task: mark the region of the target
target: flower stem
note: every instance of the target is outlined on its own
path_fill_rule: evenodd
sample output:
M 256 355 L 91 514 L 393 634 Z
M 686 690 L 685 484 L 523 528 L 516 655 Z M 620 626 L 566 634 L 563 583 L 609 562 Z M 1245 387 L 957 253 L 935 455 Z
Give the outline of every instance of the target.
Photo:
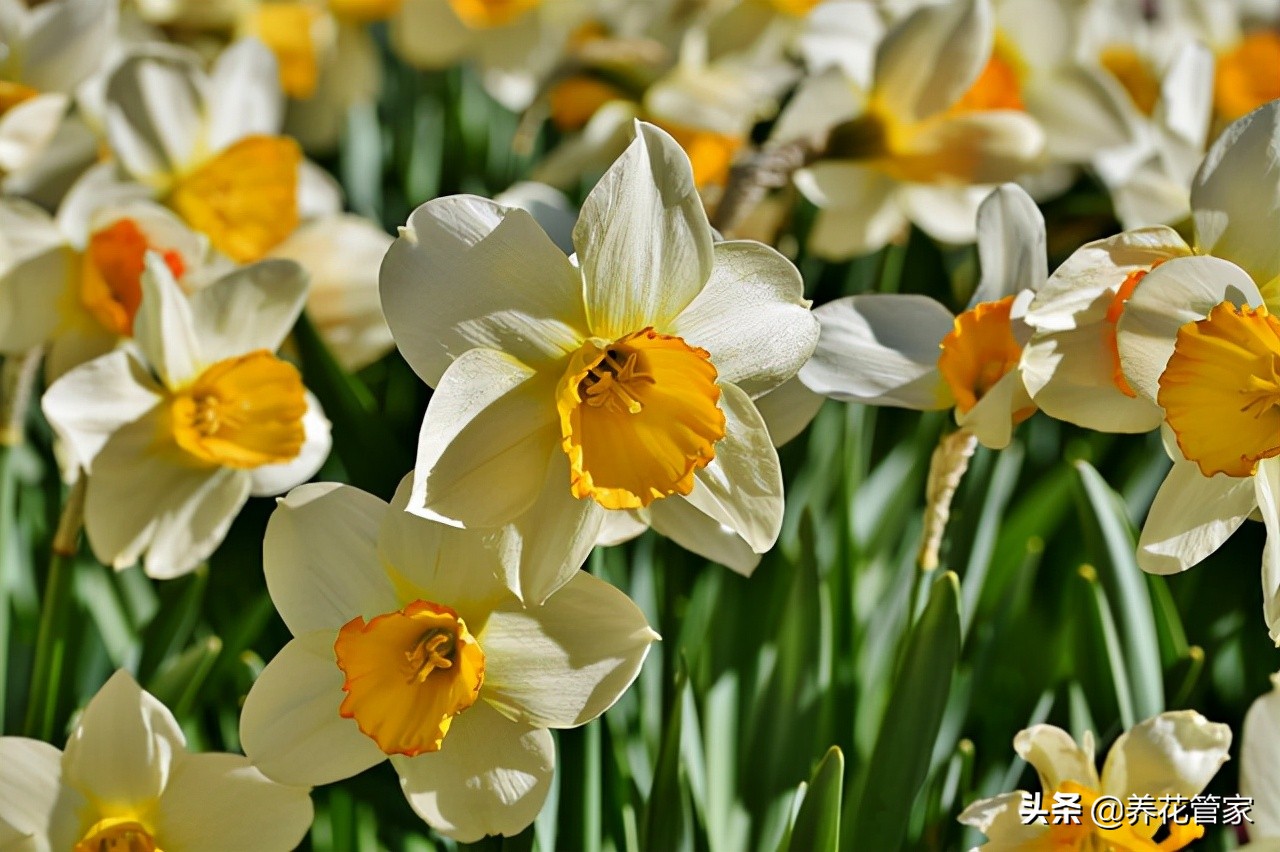
M 66 628 L 71 609 L 75 558 L 78 548 L 87 479 L 82 473 L 67 496 L 53 541 L 50 568 L 43 597 L 28 701 L 25 731 L 28 736 L 48 741 L 52 735 L 62 670 L 66 651 Z

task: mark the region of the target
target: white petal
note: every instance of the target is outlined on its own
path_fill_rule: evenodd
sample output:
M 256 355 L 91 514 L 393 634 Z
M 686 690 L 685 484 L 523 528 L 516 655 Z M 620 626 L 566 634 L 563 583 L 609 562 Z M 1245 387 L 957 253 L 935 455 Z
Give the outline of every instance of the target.
M 58 3 L 34 10 L 30 20 L 31 25 L 17 58 L 22 65 L 20 80 L 38 89 L 68 92 L 90 75 L 100 70 L 115 35 L 118 17 L 118 5 L 110 0 L 79 0 L 79 2 Z
M 720 406 L 726 417 L 726 437 L 715 444 L 715 459 L 695 474 L 695 485 L 691 493 L 684 499 L 719 523 L 731 529 L 744 539 L 755 553 L 764 553 L 772 547 L 781 529 L 783 506 L 781 473 L 777 455 L 763 420 L 752 402 L 742 390 L 731 384 L 722 383 Z
M 1266 527 L 1267 539 L 1263 552 L 1261 570 L 1265 619 L 1273 642 L 1280 646 L 1280 461 L 1273 458 L 1259 461 L 1254 481 L 1258 507 Z
M 620 511 L 610 511 L 604 512 L 604 520 L 600 528 L 595 544 L 603 547 L 614 546 L 636 538 L 649 528 L 648 509 L 644 510 Z
M 310 632 L 290 641 L 259 675 L 246 697 L 240 718 L 240 740 L 246 755 L 265 775 L 281 783 L 302 786 L 317 786 L 348 778 L 382 762 L 386 758 L 373 739 L 361 733 L 354 720 L 338 714 L 344 695 L 342 670 L 338 668 L 334 648 L 336 630 Z
M 936 240 L 956 244 L 971 243 L 976 240 L 976 222 L 977 210 L 990 188 L 981 186 L 918 184 L 904 184 L 899 186 L 896 194 L 897 202 L 912 222 Z
M 158 377 L 170 389 L 179 387 L 195 376 L 206 363 L 203 358 L 201 341 L 188 299 L 176 281 L 164 260 L 152 251 L 146 254 L 146 266 L 142 276 L 142 298 L 135 319 L 135 341 Z
M 1022 89 L 1022 96 L 1027 110 L 1044 126 L 1047 158 L 1058 162 L 1087 163 L 1098 151 L 1131 143 L 1134 133 L 1127 111 L 1117 103 L 1112 89 L 1099 79 L 1099 75 L 1107 73 L 1101 69 L 1067 65 L 1045 74 L 1029 75 Z
M 554 392 L 559 376 L 538 374 L 507 354 L 488 349 L 474 349 L 457 358 L 441 378 L 425 414 L 421 429 L 410 512 L 461 526 L 499 526 L 530 508 L 543 484 L 547 464 L 552 452 L 558 452 L 559 431 Z
M 1274 838 L 1280 841 L 1280 690 L 1273 675 L 1271 690 L 1252 703 L 1243 719 L 1240 773 L 1240 791 L 1243 796 L 1252 798 L 1254 803 L 1251 814 L 1254 824 L 1250 829 L 1250 835 L 1257 838 Z
M 732 382 L 754 397 L 772 389 L 793 376 L 810 357 L 818 338 L 818 323 L 809 310 L 810 303 L 803 295 L 803 282 L 796 267 L 777 251 L 753 241 L 721 242 L 714 246 L 715 264 L 705 288 L 671 325 L 670 330 L 691 345 L 709 350 L 720 381 Z
M 217 152 L 250 135 L 278 135 L 283 124 L 284 96 L 280 87 L 277 62 L 273 53 L 257 39 L 245 38 L 235 42 L 222 51 L 212 69 L 208 88 L 207 127 L 207 147 L 210 152 Z
M 546 799 L 554 767 L 554 742 L 548 730 L 529 727 L 509 720 L 482 700 L 455 718 L 440 750 L 410 758 L 395 756 L 391 760 L 400 776 L 402 789 L 413 810 L 438 832 L 462 842 L 473 842 L 488 834 L 515 835 L 532 823 Z
M 831 68 L 804 79 L 780 116 L 772 131 L 771 140 L 782 143 L 798 140 L 820 141 L 830 128 L 844 121 L 854 118 L 865 109 L 865 96 L 844 71 L 837 68 Z
M 841 400 L 901 406 L 922 410 L 940 409 L 952 405 L 951 395 L 937 368 L 941 341 L 952 329 L 954 317 L 944 306 L 929 297 L 911 294 L 870 294 L 837 299 L 814 310 L 822 330 L 812 359 L 799 371 L 800 378 L 812 391 Z
M 190 298 L 190 311 L 203 363 L 210 364 L 258 350 L 276 351 L 293 326 L 304 305 L 307 291 L 307 274 L 298 264 L 289 260 L 274 259 L 260 261 L 237 269 L 213 283 L 196 291 Z
M 515 519 L 504 533 L 502 548 L 503 573 L 509 588 L 528 605 L 539 604 L 578 573 L 597 540 L 606 517 L 620 512 L 606 510 L 590 498 L 574 498 L 570 491 L 571 478 L 568 457 L 558 450 L 553 450 L 547 465 L 541 489 L 531 508 Z
M 1014 747 L 1019 756 L 1032 765 L 1040 778 L 1042 789 L 1047 791 L 1059 789 L 1064 781 L 1072 781 L 1093 789 L 1097 788 L 1097 776 L 1091 747 L 1083 750 L 1066 731 L 1051 725 L 1041 724 L 1021 731 L 1015 736 Z
M 60 438 L 71 448 L 80 465 L 92 470 L 93 460 L 115 431 L 138 419 L 161 403 L 163 391 L 137 360 L 125 351 L 116 351 L 84 364 L 67 373 L 52 384 L 41 399 L 43 411 Z
M 315 396 L 308 391 L 305 395 L 307 407 L 302 420 L 305 436 L 303 445 L 295 458 L 287 462 L 256 467 L 250 471 L 251 492 L 252 496 L 271 496 L 280 494 L 309 479 L 318 472 L 328 457 L 332 445 L 331 425 Z
M 78 811 L 88 804 L 80 794 L 61 783 L 62 769 L 62 752 L 47 743 L 22 737 L 0 737 L 0 848 L 22 850 L 54 850 L 70 848 L 78 841 Z M 30 847 L 24 846 L 17 840 L 31 836 Z
M 572 232 L 577 216 L 577 209 L 564 193 L 549 184 L 532 181 L 519 181 L 494 197 L 495 202 L 507 206 L 518 207 L 529 212 L 558 247 L 567 254 L 573 253 Z M 629 117 L 623 124 L 629 136 L 631 121 Z M 616 158 L 616 154 L 609 157 L 605 164 Z M 625 139 L 619 149 L 625 148 Z
M 383 310 L 401 353 L 424 381 L 435 387 L 451 361 L 474 347 L 504 350 L 531 365 L 554 360 L 578 348 L 586 334 L 581 281 L 576 270 L 527 212 L 473 196 L 454 196 L 429 202 L 416 209 L 385 257 L 380 277 Z
M 586 723 L 610 708 L 636 678 L 651 643 L 659 637 L 649 627 L 643 613 L 622 591 L 584 572 L 579 572 L 540 606 L 527 609 L 514 602 L 495 610 L 477 639 L 485 653 L 484 698 L 509 718 L 537 727 L 569 728 Z
M 990 4 L 985 0 L 957 0 L 950 3 L 919 8 L 887 33 L 877 52 L 875 72 L 875 88 L 905 120 L 918 120 L 945 110 L 969 88 L 984 68 L 992 49 L 994 25 Z
M 106 210 L 152 199 L 154 191 L 120 174 L 115 163 L 100 163 L 89 168 L 80 176 L 67 192 L 58 208 L 57 215 L 58 227 L 73 247 L 82 250 L 87 244 L 91 229 L 91 223 L 99 210 Z
M 1109 752 L 1102 771 L 1102 792 L 1125 799 L 1132 795 L 1179 795 L 1190 798 L 1200 793 L 1227 759 L 1232 736 L 1230 728 L 1224 724 L 1212 723 L 1195 711 L 1183 710 L 1164 713 L 1139 723 L 1118 738 Z
M 1000 378 L 975 404 L 969 411 L 963 413 L 956 409 L 956 420 L 958 425 L 974 433 L 980 443 L 990 449 L 1002 449 L 1008 446 L 1012 438 L 1013 425 L 1013 414 L 1032 406 L 1032 400 L 1024 385 L 1019 371 L 1015 369 Z
M 1203 319 L 1212 308 L 1227 300 L 1238 305 L 1259 305 L 1263 301 L 1258 289 L 1243 270 L 1231 263 L 1214 257 L 1187 257 L 1173 259 L 1152 270 L 1138 285 L 1128 301 L 1117 325 L 1117 340 L 1123 372 L 1131 386 L 1140 395 L 1155 401 L 1159 388 L 1158 382 L 1173 352 L 1177 331 L 1185 324 Z
M 817 415 L 825 400 L 824 396 L 809 389 L 797 375 L 753 401 L 765 422 L 775 447 L 781 447 L 799 435 Z
M 303 159 L 298 170 L 297 205 L 300 218 L 304 221 L 338 215 L 343 211 L 343 194 L 341 186 L 337 179 L 326 170 L 309 159 Z
M 1176 573 L 1197 564 L 1220 547 L 1257 507 L 1254 484 L 1251 478 L 1235 478 L 1220 474 L 1204 478 L 1195 462 L 1178 459 L 1157 492 L 1139 539 L 1138 562 L 1144 570 L 1159 574 Z
M 907 225 L 907 218 L 895 201 L 896 181 L 880 172 L 853 162 L 827 160 L 796 172 L 794 182 L 799 191 L 819 208 L 820 212 L 809 236 L 809 249 L 823 259 L 840 260 L 878 250 L 896 237 Z
M 432 69 L 445 67 L 454 63 L 466 54 L 476 38 L 475 33 L 464 24 L 453 11 L 451 5 L 433 0 L 404 0 L 399 12 L 391 21 L 391 39 L 397 55 L 407 63 L 416 67 Z
M 263 565 L 267 586 L 273 602 L 285 624 L 295 636 L 318 630 L 336 631 L 357 615 L 367 619 L 399 608 L 396 594 L 379 557 L 377 542 L 378 529 L 389 508 L 382 500 L 351 486 L 328 483 L 301 485 L 279 500 L 267 526 L 263 544 Z
M 957 817 L 960 823 L 978 828 L 990 841 L 977 848 L 984 852 L 1024 852 L 1037 847 L 1049 830 L 1045 825 L 1024 823 L 1019 815 L 1025 793 L 1020 790 L 973 802 Z
M 981 272 L 981 281 L 970 302 L 971 306 L 982 302 L 995 301 L 1027 289 L 1038 290 L 1047 280 L 1046 240 L 1043 216 L 1030 196 L 1015 184 L 1005 184 L 995 190 L 982 202 L 977 215 L 978 248 Z
M 134 178 L 157 189 L 167 189 L 173 177 L 192 161 L 197 152 L 202 130 L 207 80 L 199 70 L 197 57 L 174 53 L 160 55 L 133 55 L 122 62 L 112 74 L 107 85 L 107 132 L 112 150 L 123 166 Z
M 1044 131 L 1030 115 L 1015 111 L 977 111 L 948 115 L 928 123 L 913 135 L 909 147 L 900 156 L 906 169 L 923 167 L 924 172 L 914 186 L 939 190 L 948 189 L 950 193 L 965 196 L 976 189 L 977 200 L 973 209 L 991 190 L 993 184 L 1014 180 L 1043 165 L 1042 154 L 1045 143 Z M 921 224 L 928 225 L 928 210 L 920 206 Z M 983 184 L 987 186 L 975 187 L 971 184 Z
M 65 95 L 58 93 L 46 93 L 17 104 L 0 115 L 0 169 L 7 171 L 18 171 L 31 166 L 38 161 L 56 136 L 70 105 L 70 99 Z
M 185 852 L 221 852 L 232 849 L 293 850 L 306 834 L 314 816 L 308 788 L 282 785 L 269 780 L 244 757 L 233 754 L 191 754 L 175 764 L 171 778 L 157 806 L 155 833 L 158 844 Z
M 120 670 L 115 673 L 88 703 L 68 741 L 62 764 L 64 782 L 91 796 L 99 808 L 117 808 L 130 811 L 159 795 L 166 785 L 175 756 L 185 751 L 185 740 L 172 714 L 153 696 L 145 692 L 127 672 Z
M 228 468 L 217 468 L 198 479 L 192 476 L 159 501 L 162 507 L 156 516 L 153 534 L 145 556 L 144 568 L 147 575 L 157 579 L 172 578 L 189 572 L 210 556 L 221 543 L 240 509 L 248 499 L 251 488 L 251 477 L 244 471 Z M 100 465 L 98 471 L 104 480 L 114 478 L 108 467 Z M 99 500 L 105 499 L 109 490 L 100 484 L 96 487 Z M 116 498 L 127 502 L 128 494 L 117 491 Z
M 1232 261 L 1244 269 L 1261 286 L 1280 276 L 1280 246 L 1274 236 L 1280 228 L 1280 138 L 1280 103 L 1271 102 L 1234 122 L 1214 142 L 1195 177 L 1191 191 L 1191 202 L 1198 246 L 1201 251 Z
M 671 539 L 682 547 L 711 561 L 723 565 L 744 576 L 751 576 L 760 561 L 760 557 L 741 536 L 715 519 L 705 514 L 683 498 L 677 496 L 652 503 L 650 510 L 652 527 L 658 533 Z
M 21 354 L 46 342 L 60 323 L 59 302 L 66 297 L 69 287 L 74 286 L 78 265 L 52 219 L 36 206 L 20 199 L 4 199 L 0 204 L 0 353 Z
M 644 122 L 636 122 L 636 138 L 586 198 L 573 237 L 582 274 L 587 317 L 592 334 L 611 340 L 650 326 L 662 331 L 693 301 L 707 283 L 713 268 L 712 232 L 695 185 L 688 156 L 666 132 Z

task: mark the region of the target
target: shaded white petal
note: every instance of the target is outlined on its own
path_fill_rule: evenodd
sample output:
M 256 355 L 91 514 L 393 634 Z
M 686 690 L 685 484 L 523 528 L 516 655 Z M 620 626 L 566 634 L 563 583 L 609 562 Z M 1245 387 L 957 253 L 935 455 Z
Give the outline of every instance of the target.
M 1048 278 L 1044 219 L 1033 199 L 1017 184 L 1006 184 L 997 188 L 982 203 L 977 212 L 977 232 L 981 280 L 970 301 L 970 306 L 983 302 L 998 300 L 1026 289 L 1038 290 Z
M 455 360 L 441 378 L 429 404 L 421 427 L 410 512 L 461 526 L 499 526 L 530 508 L 542 486 L 550 453 L 558 452 L 559 432 L 554 393 L 558 375 L 538 374 L 508 354 L 489 349 L 473 349 Z
M 1252 703 L 1243 719 L 1240 773 L 1240 795 L 1253 798 L 1251 837 L 1259 838 L 1273 838 L 1280 842 L 1280 689 L 1273 674 L 1271 690 Z
M 1259 461 L 1254 479 L 1258 507 L 1267 531 L 1267 538 L 1262 557 L 1261 576 L 1263 589 L 1264 615 L 1273 642 L 1280 646 L 1280 460 L 1273 458 Z
M 400 776 L 402 789 L 413 810 L 434 829 L 461 842 L 473 842 L 488 834 L 515 835 L 532 823 L 547 797 L 554 768 L 554 742 L 549 731 L 510 721 L 482 699 L 454 719 L 440 750 L 410 758 L 395 756 L 390 759 Z
M 921 7 L 889 30 L 878 48 L 875 67 L 875 88 L 905 120 L 918 120 L 945 110 L 969 88 L 984 68 L 992 50 L 994 27 L 992 12 L 988 0 L 956 0 L 950 3 Z
M 137 420 L 162 402 L 162 390 L 141 364 L 126 351 L 115 351 L 81 365 L 62 376 L 50 386 L 41 399 L 42 409 L 58 435 L 72 451 L 80 465 L 92 470 L 93 460 L 115 431 Z
M 912 136 L 909 148 L 897 155 L 908 175 L 918 168 L 922 172 L 914 185 L 938 190 L 947 189 L 953 194 L 967 194 L 974 183 L 987 185 L 976 189 L 978 203 L 990 192 L 994 184 L 1014 180 L 1043 165 L 1042 154 L 1045 142 L 1044 131 L 1030 115 L 1016 111 L 958 112 L 930 122 Z M 926 216 L 928 211 L 922 207 L 919 215 Z
M 303 221 L 337 215 L 343 211 L 343 194 L 341 186 L 337 179 L 326 170 L 309 159 L 303 159 L 298 168 L 297 203 L 299 216 Z
M 217 152 L 250 135 L 278 135 L 283 124 L 284 96 L 280 87 L 278 66 L 274 54 L 261 42 L 252 38 L 242 38 L 221 51 L 211 71 L 208 89 L 207 124 L 207 150 Z
M 707 283 L 714 265 L 712 233 L 695 184 L 688 156 L 669 134 L 650 124 L 637 121 L 635 139 L 592 190 L 584 202 L 573 236 L 582 275 L 587 318 L 592 334 L 612 340 L 650 326 L 662 331 L 693 301 Z
M 355 720 L 338 715 L 343 696 L 344 673 L 338 667 L 334 650 L 336 630 L 309 632 L 290 641 L 259 675 L 246 697 L 240 718 L 240 740 L 246 755 L 265 775 L 281 783 L 302 786 L 318 786 L 351 777 L 387 759 L 373 739 L 361 733 Z
M 832 127 L 859 115 L 865 108 L 866 97 L 841 68 L 831 68 L 805 78 L 781 114 L 772 131 L 771 140 L 782 143 L 798 140 L 820 141 Z
M 21 354 L 46 342 L 60 323 L 59 301 L 66 297 L 68 287 L 74 286 L 79 264 L 49 215 L 34 205 L 19 199 L 3 199 L 0 203 L 0 353 Z
M 597 535 L 595 545 L 604 547 L 613 546 L 634 539 L 649 528 L 648 509 L 643 510 L 617 511 L 604 511 L 604 519 Z
M 1255 486 L 1251 478 L 1235 478 L 1220 474 L 1205 478 L 1195 462 L 1177 459 L 1157 493 L 1140 534 L 1138 560 L 1144 570 L 1159 574 L 1176 573 L 1197 564 L 1220 547 L 1256 508 Z
M 1014 369 L 1004 375 L 965 413 L 956 408 L 956 421 L 958 425 L 974 433 L 980 443 L 990 449 L 1003 449 L 1011 442 L 1013 427 L 1013 415 L 1034 405 L 1023 383 L 1020 371 Z
M 209 364 L 258 350 L 276 351 L 293 326 L 305 303 L 308 282 L 306 273 L 300 265 L 290 260 L 272 258 L 241 267 L 211 284 L 196 291 L 190 298 L 190 312 L 202 362 Z
M 1114 90 L 1098 77 L 1106 72 L 1099 68 L 1067 65 L 1045 74 L 1028 75 L 1021 92 L 1027 111 L 1037 119 L 1044 129 L 1046 154 L 1053 162 L 1086 163 L 1101 150 L 1132 143 L 1134 134 L 1129 113 L 1116 100 Z
M 1099 784 L 1094 762 L 1091 737 L 1084 749 L 1065 731 L 1052 725 L 1040 724 L 1018 732 L 1014 740 L 1014 748 L 1017 754 L 1034 767 L 1040 779 L 1042 789 L 1046 791 L 1060 789 L 1064 781 L 1072 781 L 1095 790 Z
M 726 417 L 726 436 L 715 444 L 715 459 L 695 474 L 695 487 L 684 499 L 719 523 L 735 531 L 757 553 L 764 553 L 772 547 L 780 531 L 783 512 L 782 480 L 778 458 L 763 420 L 752 402 L 742 390 L 731 384 L 722 383 L 720 406 Z
M 692 345 L 708 350 L 720 381 L 733 382 L 754 398 L 791 378 L 811 356 L 819 335 L 818 323 L 809 310 L 810 302 L 803 296 L 803 282 L 796 267 L 778 252 L 757 242 L 742 241 L 717 243 L 714 248 L 715 264 L 705 288 L 671 324 L 670 331 Z
M 1227 759 L 1232 736 L 1228 725 L 1210 722 L 1197 711 L 1183 710 L 1163 713 L 1139 723 L 1118 738 L 1107 755 L 1102 772 L 1102 792 L 1125 799 L 1132 795 L 1180 795 L 1190 799 L 1200 793 Z
M 196 376 L 204 364 L 201 341 L 188 299 L 176 281 L 166 262 L 155 252 L 147 252 L 146 266 L 142 275 L 142 299 L 135 317 L 134 338 L 151 368 L 169 389 L 177 388 Z
M 383 260 L 380 280 L 383 311 L 402 355 L 426 383 L 435 387 L 451 361 L 470 349 L 480 347 L 503 350 L 531 365 L 553 360 L 576 349 L 587 334 L 582 302 L 582 285 L 578 273 L 527 212 L 473 196 L 454 196 L 429 202 L 416 209 Z
M 1025 852 L 1030 849 L 1035 849 L 1037 843 L 1045 839 L 1048 834 L 1048 825 L 1024 823 L 1020 816 L 1020 811 L 1025 795 L 1023 791 L 1016 791 L 973 802 L 958 816 L 958 821 L 981 831 L 990 841 L 977 848 L 984 852 Z
M 475 34 L 458 17 L 449 4 L 433 0 L 404 0 L 397 15 L 391 19 L 391 38 L 396 54 L 408 64 L 421 68 L 443 68 L 456 62 L 468 52 L 475 40 Z
M 167 783 L 175 757 L 185 751 L 185 740 L 171 712 L 153 696 L 143 690 L 128 672 L 121 670 L 115 673 L 89 702 L 68 740 L 62 763 L 63 781 L 92 796 L 100 808 L 118 808 L 128 811 L 159 795 Z
M 543 157 L 531 173 L 531 179 L 558 187 L 567 188 L 575 186 L 584 175 L 602 172 L 625 151 L 633 136 L 634 121 L 641 112 L 640 106 L 629 100 L 611 100 L 598 108 L 581 131 L 565 138 Z M 549 228 L 537 211 L 518 200 L 509 202 L 500 196 L 495 199 L 504 203 L 530 210 L 560 248 L 568 254 L 573 252 L 572 231 L 577 219 L 576 208 L 568 217 L 567 230 L 563 232 Z
M 7 171 L 17 171 L 31 166 L 37 162 L 56 136 L 70 105 L 70 100 L 66 95 L 58 93 L 47 93 L 39 95 L 17 104 L 0 115 L 0 169 Z
M 484 699 L 509 718 L 537 727 L 569 728 L 586 723 L 610 708 L 636 678 L 651 643 L 659 637 L 649 627 L 643 613 L 622 591 L 584 572 L 579 572 L 540 606 L 525 608 L 514 601 L 494 611 L 477 640 L 485 653 Z
M 47 4 L 43 7 L 34 9 L 29 19 L 30 27 L 17 58 L 22 65 L 20 79 L 37 89 L 68 92 L 90 75 L 100 70 L 115 35 L 118 17 L 118 5 L 110 0 L 79 0 L 75 2 Z
M 136 179 L 156 189 L 167 189 L 173 177 L 196 156 L 203 128 L 203 115 L 207 80 L 199 69 L 197 56 L 170 52 L 160 55 L 134 55 L 125 59 L 112 74 L 107 85 L 107 133 L 112 151 L 125 169 Z
M 753 400 L 769 431 L 771 440 L 776 447 L 781 447 L 799 435 L 816 416 L 825 400 L 825 396 L 808 389 L 798 374 L 776 388 Z
M 1280 226 L 1280 104 L 1273 101 L 1234 122 L 1221 134 L 1208 151 L 1191 186 L 1191 203 L 1198 247 L 1203 252 L 1227 259 L 1241 267 L 1261 286 L 1280 276 L 1280 243 L 1274 237 Z
M 250 470 L 251 496 L 274 496 L 308 480 L 319 471 L 328 457 L 332 445 L 331 424 L 314 395 L 306 391 L 305 398 L 307 407 L 302 420 L 305 435 L 304 442 L 297 456 L 288 462 L 260 466 Z
M 315 483 L 297 487 L 279 501 L 267 525 L 263 543 L 263 568 L 270 596 L 284 623 L 295 636 L 324 629 L 336 631 L 358 614 L 367 620 L 400 607 L 395 593 L 378 553 L 378 529 L 389 508 L 382 500 L 354 487 L 332 483 Z
M 61 783 L 62 769 L 62 752 L 47 743 L 22 737 L 0 737 L 0 848 L 39 852 L 71 848 L 77 840 L 78 813 L 87 803 L 79 793 Z M 29 848 L 16 841 L 29 836 Z
M 897 202 L 912 222 L 935 239 L 945 242 L 961 244 L 974 242 L 976 238 L 976 222 L 977 210 L 990 188 L 982 186 L 916 184 L 904 184 L 899 187 L 896 196 Z
M 952 405 L 951 395 L 937 368 L 941 341 L 952 329 L 955 317 L 933 298 L 912 294 L 870 294 L 837 299 L 814 310 L 822 330 L 812 358 L 800 371 L 800 379 L 813 391 L 839 400 L 894 405 L 923 410 L 941 409 Z
M 1153 270 L 1139 283 L 1128 301 L 1117 325 L 1117 342 L 1124 374 L 1131 387 L 1140 395 L 1155 401 L 1159 390 L 1159 379 L 1172 355 L 1178 329 L 1185 324 L 1202 319 L 1218 304 L 1228 300 L 1236 305 L 1259 305 L 1262 301 L 1259 291 L 1245 272 L 1230 262 L 1213 257 L 1187 257 L 1172 259 Z
M 573 253 L 572 232 L 577 216 L 577 209 L 563 192 L 550 185 L 533 181 L 519 181 L 493 198 L 497 203 L 527 210 L 557 246 L 567 254 Z M 631 121 L 629 116 L 623 125 L 629 135 Z M 618 149 L 625 149 L 625 139 Z M 605 161 L 610 163 L 616 154 Z
M 751 576 L 760 561 L 760 555 L 736 532 L 698 509 L 682 497 L 674 496 L 650 505 L 651 525 L 656 532 L 671 539 L 682 547 L 711 561 L 723 565 L 744 576 Z
M 295 848 L 308 831 L 314 816 L 308 788 L 284 785 L 269 780 L 242 755 L 213 753 L 189 755 L 175 763 L 172 774 L 157 807 L 155 822 L 156 841 L 166 849 L 180 849 L 184 852 L 222 852 L 233 849 L 289 850 Z
M 852 162 L 828 160 L 797 171 L 793 179 L 798 190 L 821 210 L 809 235 L 809 249 L 823 259 L 840 260 L 878 250 L 897 236 L 907 226 L 907 218 L 895 201 L 896 181 L 880 172 Z
M 184 480 L 179 488 L 159 499 L 162 507 L 155 519 L 154 531 L 145 556 L 144 568 L 147 575 L 157 579 L 172 578 L 189 572 L 210 556 L 221 543 L 240 509 L 248 499 L 251 488 L 251 478 L 245 471 L 228 468 L 217 468 L 199 478 L 193 477 Z M 96 471 L 102 478 L 114 478 L 109 469 L 99 464 Z M 99 502 L 104 499 L 108 489 L 99 485 L 97 489 Z M 127 502 L 127 494 L 117 492 L 116 497 Z
M 93 219 L 99 210 L 117 208 L 131 203 L 151 200 L 154 194 L 153 190 L 122 175 L 114 162 L 96 164 L 86 170 L 68 190 L 57 210 L 58 227 L 73 247 L 82 250 L 87 244 Z

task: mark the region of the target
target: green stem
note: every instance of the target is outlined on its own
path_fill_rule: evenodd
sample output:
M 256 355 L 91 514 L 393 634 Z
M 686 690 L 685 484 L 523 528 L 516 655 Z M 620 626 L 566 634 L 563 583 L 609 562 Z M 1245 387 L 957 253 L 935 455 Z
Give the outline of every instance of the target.
M 10 619 L 10 596 L 16 573 L 16 566 L 11 563 L 17 547 L 15 534 L 16 526 L 16 499 L 17 485 L 13 468 L 14 447 L 0 443 L 0 734 L 6 730 L 5 717 L 9 663 Z
M 81 474 L 67 497 L 53 542 L 50 569 L 43 597 L 28 702 L 25 730 L 27 735 L 47 741 L 52 737 L 62 670 L 66 652 L 67 624 L 71 609 L 75 556 L 78 550 L 79 534 L 82 523 L 86 477 Z

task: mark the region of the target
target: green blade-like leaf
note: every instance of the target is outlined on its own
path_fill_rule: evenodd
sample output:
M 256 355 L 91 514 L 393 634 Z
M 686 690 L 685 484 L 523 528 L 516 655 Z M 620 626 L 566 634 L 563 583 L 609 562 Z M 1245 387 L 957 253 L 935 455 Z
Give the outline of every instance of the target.
M 813 773 L 791 831 L 788 848 L 802 852 L 820 852 L 838 849 L 840 830 L 844 766 L 843 752 L 837 747 L 832 745 Z
M 667 718 L 643 824 L 642 848 L 668 850 L 672 852 L 691 852 L 694 848 L 694 821 L 692 800 L 683 766 L 682 727 L 688 678 L 682 662 L 676 676 L 676 682 Z

